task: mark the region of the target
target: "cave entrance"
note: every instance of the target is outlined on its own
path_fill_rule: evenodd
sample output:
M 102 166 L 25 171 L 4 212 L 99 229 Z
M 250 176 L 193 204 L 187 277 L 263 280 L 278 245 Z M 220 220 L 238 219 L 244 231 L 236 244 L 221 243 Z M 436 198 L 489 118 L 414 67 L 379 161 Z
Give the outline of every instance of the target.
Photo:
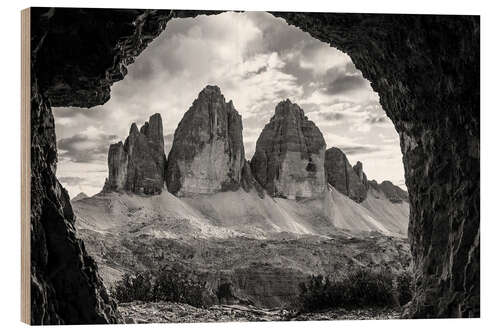
M 105 263 L 110 254 L 98 249 L 94 233 L 106 232 L 125 236 L 127 241 L 112 237 L 102 240 L 111 248 L 116 244 L 137 244 L 125 250 L 135 254 L 139 246 L 153 258 L 144 263 L 138 254 L 131 260 L 138 267 L 162 267 L 174 259 L 186 265 L 206 269 L 197 259 L 230 273 L 220 281 L 209 275 L 210 284 L 231 285 L 240 298 L 253 296 L 252 302 L 263 307 L 285 306 L 285 298 L 280 293 L 292 298 L 307 277 L 300 269 L 299 262 L 313 263 L 313 254 L 320 257 L 320 263 L 305 265 L 314 275 L 323 275 L 332 280 L 369 268 L 376 272 L 370 279 L 383 279 L 376 274 L 391 272 L 390 282 L 409 270 L 410 256 L 407 234 L 409 215 L 408 197 L 405 191 L 392 183 L 404 187 L 404 174 L 398 134 L 379 103 L 379 98 L 348 55 L 265 12 L 238 13 L 226 12 L 217 15 L 170 19 L 165 29 L 128 68 L 128 75 L 112 87 L 110 100 L 103 105 L 90 108 L 54 108 L 59 161 L 56 175 L 72 197 L 77 230 L 104 272 L 126 265 L 118 260 L 111 267 Z M 218 158 L 218 144 L 203 137 L 216 134 L 225 137 L 227 128 L 238 128 L 237 121 L 224 123 L 228 107 L 242 118 L 242 146 L 231 145 L 229 138 L 220 154 L 242 149 L 257 182 L 267 193 L 254 189 L 220 189 L 207 196 L 208 181 L 222 173 L 224 158 Z M 182 190 L 167 188 L 178 198 L 162 193 L 163 179 L 169 186 L 169 171 L 175 157 L 188 155 L 194 149 L 194 162 L 200 158 L 202 165 L 189 164 L 183 159 L 178 174 L 188 167 L 193 177 Z M 270 186 L 254 167 L 265 145 L 276 145 L 269 149 L 283 161 Z M 261 277 L 260 283 L 268 286 L 267 294 L 252 294 L 252 284 L 243 286 L 237 282 L 242 273 L 252 277 L 282 275 L 287 284 L 277 285 Z M 221 245 L 221 241 L 199 242 L 198 237 L 216 237 L 228 239 L 224 246 L 231 249 L 224 260 L 234 265 L 223 264 L 213 255 Z M 159 155 L 161 171 L 148 172 L 159 164 L 149 162 L 150 154 L 158 152 L 145 142 L 157 142 L 168 157 L 168 168 L 163 165 L 163 158 Z M 150 236 L 170 246 L 170 254 L 160 247 L 143 244 L 137 234 Z M 183 239 L 193 253 L 187 259 L 181 255 L 178 239 Z M 192 212 L 198 213 L 198 224 L 209 231 L 195 232 Z M 244 247 L 250 255 L 236 261 L 229 253 L 240 253 Z M 269 257 L 297 263 L 289 267 L 261 255 L 267 252 Z M 121 280 L 106 275 L 104 282 L 110 288 Z M 281 139 L 265 143 L 258 141 L 270 135 Z M 299 251 L 301 241 L 312 248 L 306 253 Z M 244 160 L 230 165 L 222 174 L 232 172 L 230 168 L 241 166 Z M 266 245 L 277 237 L 279 251 Z M 196 249 L 203 246 L 211 249 L 201 256 Z M 158 186 L 153 179 L 165 170 Z M 237 240 L 235 236 L 251 237 L 254 241 Z M 123 294 L 115 294 L 121 302 L 129 300 Z M 330 243 L 315 243 L 320 238 L 328 238 Z M 321 147 L 315 152 L 311 142 L 317 142 Z M 196 150 L 200 142 L 209 148 Z M 132 163 L 139 165 L 138 169 L 130 169 Z M 156 193 L 160 198 L 144 197 Z M 191 243 L 185 240 L 194 233 Z M 87 223 L 101 219 L 106 222 Z M 349 244 L 352 237 L 359 241 Z M 152 200 L 160 201 L 154 207 Z
M 479 316 L 479 18 L 470 16 L 394 15 L 296 13 L 272 13 L 317 38 L 347 52 L 380 97 L 380 103 L 393 122 L 401 140 L 406 182 L 410 196 L 410 238 L 418 288 L 408 315 L 415 317 Z M 72 106 L 90 107 L 108 101 L 110 84 L 123 78 L 124 67 L 162 30 L 170 18 L 197 16 L 199 12 L 179 11 L 122 11 L 115 21 L 110 10 L 80 10 L 76 16 L 70 9 L 51 10 L 47 13 L 41 9 L 33 12 L 34 27 L 42 32 L 31 37 L 37 47 L 32 56 L 33 72 L 36 79 L 32 103 L 32 129 L 32 185 L 42 196 L 31 201 L 36 210 L 31 222 L 35 230 L 46 228 L 47 218 L 54 214 L 53 207 L 44 199 L 47 195 L 58 198 L 57 206 L 67 208 L 67 202 L 51 187 L 38 179 L 53 179 L 55 143 L 54 130 L 50 127 L 51 113 L 49 100 L 53 107 Z M 91 39 L 96 48 L 80 49 L 83 53 L 67 52 L 75 42 L 60 34 L 67 28 L 68 17 L 74 17 L 74 28 L 84 35 L 90 31 L 100 31 L 103 23 L 111 19 L 121 30 L 111 26 L 105 39 Z M 32 278 L 42 282 L 36 290 L 58 285 L 46 278 L 44 269 L 32 270 Z M 105 60 L 91 70 L 81 54 Z M 45 246 L 45 239 L 32 234 L 32 247 Z M 70 314 L 53 314 L 50 310 L 45 317 L 54 322 Z M 54 309 L 41 298 L 31 303 Z M 49 301 L 57 303 L 59 289 L 55 288 Z M 43 260 L 32 259 L 33 267 L 44 266 Z M 109 45 L 117 45 L 129 42 L 126 48 L 111 49 Z M 65 208 L 63 220 L 71 218 Z M 61 247 L 47 247 L 49 253 Z M 443 146 L 441 138 L 446 138 L 449 144 Z M 105 50 L 96 57 L 96 49 Z M 72 318 L 75 323 L 85 318 Z

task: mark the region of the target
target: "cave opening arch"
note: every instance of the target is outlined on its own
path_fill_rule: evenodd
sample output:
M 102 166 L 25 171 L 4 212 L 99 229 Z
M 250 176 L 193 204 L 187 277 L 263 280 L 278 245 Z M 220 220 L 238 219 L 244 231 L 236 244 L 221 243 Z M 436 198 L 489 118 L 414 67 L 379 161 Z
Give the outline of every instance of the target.
M 298 13 L 273 12 L 272 14 L 348 54 L 356 66 L 371 83 L 373 90 L 379 94 L 381 103 L 399 133 L 411 208 L 409 232 L 417 284 L 416 294 L 406 314 L 411 317 L 456 317 L 479 316 L 479 17 L 469 16 Z M 87 253 L 71 231 L 72 212 L 68 198 L 55 176 L 56 158 L 55 134 L 51 106 L 73 106 L 88 107 L 105 103 L 109 98 L 111 85 L 126 76 L 126 67 L 165 27 L 172 17 L 190 17 L 207 13 L 192 11 L 160 10 L 139 10 L 61 9 L 33 8 L 32 12 L 31 65 L 31 109 L 32 225 L 31 246 L 48 255 L 31 257 L 32 304 L 39 304 L 39 309 L 32 313 L 32 321 L 77 323 L 83 321 L 112 322 L 116 315 L 106 296 L 98 292 L 98 277 L 89 261 L 71 268 L 54 281 L 51 271 L 73 259 L 60 256 L 61 249 L 67 248 L 76 253 Z M 71 279 L 84 281 L 87 303 L 66 294 L 57 285 Z M 62 302 L 72 304 L 74 311 L 62 310 Z

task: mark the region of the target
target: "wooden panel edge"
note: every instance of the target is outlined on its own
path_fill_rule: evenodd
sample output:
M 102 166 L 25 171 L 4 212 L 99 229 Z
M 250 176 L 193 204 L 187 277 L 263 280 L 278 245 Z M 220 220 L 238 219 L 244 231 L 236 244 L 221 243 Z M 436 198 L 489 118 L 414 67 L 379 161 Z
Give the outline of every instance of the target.
M 30 116 L 31 108 L 30 104 L 31 96 L 31 82 L 30 78 L 31 60 L 31 47 L 30 43 L 31 39 L 31 18 L 30 7 L 21 11 L 21 112 L 21 321 L 27 324 L 31 324 L 31 295 L 30 248 L 30 233 L 31 201 L 30 195 L 31 191 L 30 183 L 31 177 L 31 163 L 30 159 L 31 145 L 31 138 L 30 134 L 31 128 Z

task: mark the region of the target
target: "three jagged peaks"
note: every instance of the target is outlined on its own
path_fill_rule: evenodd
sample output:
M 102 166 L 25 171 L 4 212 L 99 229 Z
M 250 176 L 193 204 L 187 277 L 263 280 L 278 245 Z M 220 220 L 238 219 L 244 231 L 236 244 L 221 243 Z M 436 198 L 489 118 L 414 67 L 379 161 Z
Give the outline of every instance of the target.
M 341 193 L 359 203 L 365 200 L 370 187 L 383 192 L 394 202 L 408 201 L 407 192 L 387 181 L 379 185 L 374 181 L 368 181 L 360 161 L 352 168 L 342 150 L 334 147 L 326 150 L 326 143 L 320 130 L 305 114 L 300 106 L 287 99 L 278 103 L 274 114 L 265 126 L 257 140 L 255 153 L 250 162 L 245 160 L 242 130 L 242 118 L 231 101 L 227 102 L 219 87 L 209 84 L 199 94 L 183 117 L 175 131 L 171 149 L 167 158 L 164 151 L 163 126 L 161 115 L 156 113 L 139 129 L 134 122 L 124 143 L 120 142 L 111 145 L 108 154 L 108 175 L 103 191 L 123 191 L 148 195 L 161 193 L 165 185 L 170 192 L 178 196 L 188 196 L 238 190 L 242 187 L 246 192 L 255 189 L 262 197 L 264 189 L 270 196 L 294 199 L 319 197 L 328 191 L 328 183 Z

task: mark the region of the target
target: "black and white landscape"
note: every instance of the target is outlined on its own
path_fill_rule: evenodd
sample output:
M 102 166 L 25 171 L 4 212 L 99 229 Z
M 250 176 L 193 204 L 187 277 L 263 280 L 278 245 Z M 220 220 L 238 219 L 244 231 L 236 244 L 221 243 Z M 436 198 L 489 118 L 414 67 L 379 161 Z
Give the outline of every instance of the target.
M 409 213 L 408 193 L 387 180 L 368 180 L 361 161 L 352 166 L 342 149 L 326 145 L 335 142 L 353 157 L 366 157 L 365 165 L 378 165 L 377 175 L 387 175 L 394 179 L 402 179 L 402 162 L 396 133 L 369 85 L 347 56 L 267 13 L 226 13 L 215 16 L 172 21 L 172 35 L 161 36 L 131 69 L 130 78 L 113 88 L 111 101 L 99 110 L 59 109 L 55 111 L 60 159 L 58 172 L 71 193 L 78 189 L 98 192 L 88 197 L 83 191 L 72 199 L 77 233 L 96 262 L 106 287 L 119 303 L 119 308 L 127 322 L 158 322 L 232 320 L 284 320 L 296 318 L 303 312 L 334 310 L 328 317 L 343 318 L 340 309 L 365 310 L 359 317 L 397 318 L 402 309 L 397 278 L 409 278 L 410 255 L 407 240 Z M 301 284 L 308 285 L 315 276 L 321 283 L 352 280 L 355 274 L 367 274 L 358 281 L 372 286 L 339 286 L 323 291 L 322 299 L 312 299 L 319 290 L 301 290 Z M 204 80 L 221 83 L 237 96 L 225 96 L 218 85 L 206 85 L 196 93 L 188 90 Z M 127 119 L 136 119 L 149 110 L 160 110 L 141 121 L 127 124 L 128 134 L 120 140 L 118 133 Z M 347 295 L 349 288 L 360 288 L 344 299 L 331 295 L 336 287 Z M 101 173 L 84 173 L 87 168 L 107 167 L 105 183 Z M 122 118 L 110 122 L 106 111 L 113 107 Z M 356 299 L 355 293 L 381 293 L 369 300 Z M 171 311 L 163 302 L 182 303 L 188 314 L 175 307 Z M 181 112 L 177 109 L 193 94 L 196 98 Z M 409 284 L 401 297 L 404 303 L 409 300 Z M 193 40 L 202 41 L 205 52 L 192 44 Z M 174 45 L 177 51 L 170 55 L 165 49 Z M 153 308 L 158 316 L 144 315 Z M 103 146 L 114 140 L 107 149 L 107 161 Z M 310 117 L 328 132 L 326 136 Z M 98 191 L 89 184 L 102 183 Z M 239 27 L 226 32 L 225 25 Z M 295 100 L 307 106 L 305 111 Z
M 118 299 L 127 322 L 160 322 L 228 320 L 285 320 L 307 310 L 333 310 L 335 306 L 374 311 L 379 316 L 395 317 L 400 305 L 392 289 L 397 277 L 407 273 L 410 261 L 409 247 L 406 238 L 409 214 L 408 194 L 390 182 L 368 181 L 360 161 L 353 168 L 343 152 L 336 147 L 327 148 L 321 132 L 298 105 L 288 99 L 278 103 L 273 116 L 265 126 L 257 141 L 252 161 L 245 160 L 241 118 L 232 101 L 227 101 L 217 86 L 206 86 L 178 124 L 167 159 L 165 155 L 162 116 L 155 113 L 139 128 L 134 122 L 126 139 L 110 145 L 108 155 L 108 177 L 101 192 L 91 197 L 80 194 L 72 200 L 78 236 L 84 240 L 87 249 L 96 261 L 105 284 Z M 374 286 L 360 287 L 359 293 L 387 292 L 372 301 L 350 300 L 344 304 L 328 303 L 326 294 L 317 306 L 297 303 L 310 301 L 300 288 L 301 283 L 307 284 L 313 275 L 331 279 L 345 279 L 361 271 Z M 164 301 L 185 303 L 182 309 L 165 306 Z M 388 286 L 377 286 L 376 278 L 387 279 Z M 169 283 L 167 292 L 156 285 Z M 157 316 L 146 314 L 153 309 Z M 391 287 L 389 292 L 380 289 Z
M 51 70 L 34 69 L 32 105 L 32 305 L 32 323 L 126 323 L 475 317 L 479 314 L 479 117 L 475 110 L 479 95 L 475 53 L 479 24 L 474 17 L 458 17 L 348 14 L 172 11 L 36 9 L 33 43 L 42 44 L 32 56 L 32 64 L 52 64 Z M 73 41 L 63 32 L 69 21 L 83 37 L 73 53 L 59 46 Z M 53 61 L 56 54 L 63 54 L 61 72 Z M 99 54 L 94 54 L 91 41 L 98 43 Z M 109 31 L 101 32 L 102 22 L 108 22 Z M 467 45 L 458 51 L 451 45 Z

